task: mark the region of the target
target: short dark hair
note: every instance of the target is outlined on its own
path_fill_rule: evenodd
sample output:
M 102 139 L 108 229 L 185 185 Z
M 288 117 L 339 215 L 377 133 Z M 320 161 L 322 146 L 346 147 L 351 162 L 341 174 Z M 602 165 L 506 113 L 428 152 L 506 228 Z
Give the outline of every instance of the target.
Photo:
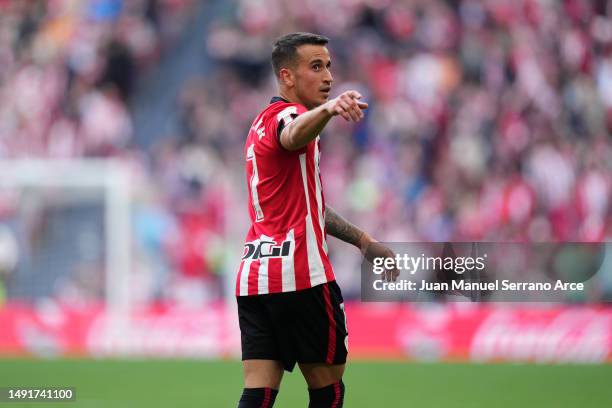
M 271 59 L 272 67 L 277 78 L 281 69 L 282 68 L 294 63 L 297 52 L 297 48 L 302 45 L 310 44 L 313 45 L 325 45 L 330 41 L 327 37 L 317 34 L 302 32 L 297 32 L 293 33 L 287 34 L 277 39 L 274 44 Z

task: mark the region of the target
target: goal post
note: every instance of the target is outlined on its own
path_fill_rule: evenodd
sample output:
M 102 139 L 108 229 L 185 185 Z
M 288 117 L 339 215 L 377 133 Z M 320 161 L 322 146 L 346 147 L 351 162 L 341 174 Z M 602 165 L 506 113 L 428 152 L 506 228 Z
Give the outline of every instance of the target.
M 129 273 L 131 266 L 131 177 L 127 165 L 116 159 L 84 159 L 66 160 L 21 159 L 17 160 L 0 160 L 0 190 L 21 190 L 25 188 L 42 190 L 59 189 L 95 190 L 102 193 L 104 208 L 104 239 L 105 299 L 109 311 L 122 313 L 128 311 L 130 303 L 129 282 Z M 18 205 L 27 205 L 27 203 L 18 203 Z

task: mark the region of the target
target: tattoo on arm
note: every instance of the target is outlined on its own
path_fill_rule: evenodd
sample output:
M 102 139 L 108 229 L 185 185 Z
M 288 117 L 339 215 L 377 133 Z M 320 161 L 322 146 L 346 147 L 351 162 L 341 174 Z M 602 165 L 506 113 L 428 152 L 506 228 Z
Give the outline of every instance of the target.
M 364 233 L 363 231 L 345 219 L 330 207 L 326 205 L 325 222 L 325 226 L 328 234 L 333 236 L 343 241 L 351 244 L 359 248 L 361 239 Z

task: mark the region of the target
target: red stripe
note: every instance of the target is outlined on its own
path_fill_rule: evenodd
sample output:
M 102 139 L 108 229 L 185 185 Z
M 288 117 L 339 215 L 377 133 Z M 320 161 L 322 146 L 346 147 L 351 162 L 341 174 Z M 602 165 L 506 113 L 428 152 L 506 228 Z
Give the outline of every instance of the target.
M 242 272 L 243 267 L 244 263 L 244 259 L 240 264 L 238 273 L 236 281 L 236 296 L 240 296 L 240 283 Z
M 258 279 L 260 263 L 259 259 L 251 262 L 250 267 L 248 278 L 248 295 L 258 295 Z
M 268 287 L 269 293 L 275 293 L 282 292 L 282 258 L 269 258 L 268 265 Z
M 333 311 L 330 298 L 329 286 L 327 283 L 322 285 L 326 309 L 328 317 L 329 323 L 328 346 L 327 358 L 326 359 L 327 364 L 333 364 L 336 348 L 336 323 L 334 318 Z
M 322 247 L 320 247 L 321 258 L 323 263 L 324 268 L 327 282 L 330 282 L 335 280 L 335 276 L 331 264 L 327 255 L 324 251 Z
M 265 391 L 264 399 L 260 408 L 268 408 L 270 407 L 271 389 L 267 387 L 266 386 Z
M 331 408 L 337 408 L 340 401 L 340 384 L 341 383 L 337 382 L 333 384 L 334 386 L 334 391 L 335 397 L 334 401 L 331 406 Z

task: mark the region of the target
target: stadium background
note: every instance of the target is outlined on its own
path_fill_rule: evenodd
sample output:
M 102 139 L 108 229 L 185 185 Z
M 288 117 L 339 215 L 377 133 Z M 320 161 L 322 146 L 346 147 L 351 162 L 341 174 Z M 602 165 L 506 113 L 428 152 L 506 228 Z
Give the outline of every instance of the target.
M 268 61 L 271 43 L 280 34 L 296 30 L 318 32 L 331 37 L 335 95 L 347 88 L 359 88 L 371 106 L 364 121 L 355 126 L 332 120 L 323 137 L 322 172 L 327 201 L 344 215 L 384 241 L 609 241 L 612 234 L 612 139 L 612 2 L 601 0 L 436 1 L 338 0 L 271 1 L 119 0 L 0 0 L 0 386 L 51 385 L 77 387 L 77 406 L 163 406 L 178 400 L 181 406 L 233 406 L 241 388 L 238 336 L 230 293 L 247 223 L 242 153 L 243 141 L 251 119 L 276 91 Z M 612 349 L 612 268 L 609 255 L 585 297 L 568 298 L 566 304 L 475 305 L 470 303 L 368 304 L 359 303 L 359 253 L 331 238 L 331 259 L 347 302 L 352 363 L 347 373 L 347 406 L 405 405 L 433 406 L 609 406 Z M 115 189 L 115 184 L 128 185 L 129 222 L 107 223 Z M 305 387 L 294 373 L 279 396 L 278 406 L 305 406 Z M 97 171 L 87 163 L 108 163 L 111 182 L 79 189 L 73 186 Z M 119 242 L 111 231 L 119 223 Z M 122 257 L 114 258 L 118 241 Z

